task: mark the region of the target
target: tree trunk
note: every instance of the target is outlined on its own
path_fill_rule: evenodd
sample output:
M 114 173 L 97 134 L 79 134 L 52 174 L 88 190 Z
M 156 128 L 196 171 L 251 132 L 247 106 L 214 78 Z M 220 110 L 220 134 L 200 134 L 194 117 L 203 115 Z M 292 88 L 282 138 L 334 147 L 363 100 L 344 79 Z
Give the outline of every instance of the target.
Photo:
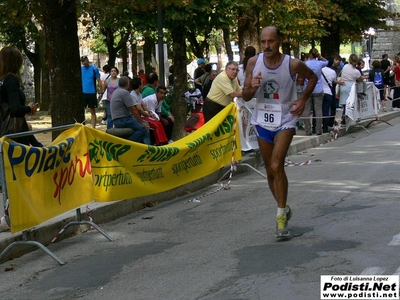
M 128 54 L 127 43 L 129 39 L 130 35 L 129 33 L 121 33 L 121 39 L 116 48 L 116 53 L 117 55 L 119 50 L 120 51 L 120 55 L 122 58 L 122 67 L 123 65 L 122 71 L 122 73 L 120 69 L 120 73 L 122 74 L 127 71 L 128 71 Z
M 340 52 L 340 38 L 339 31 L 331 31 L 329 35 L 321 38 L 321 55 L 326 58 L 332 57 L 335 54 L 339 54 Z
M 137 49 L 137 45 L 136 41 L 131 41 L 131 61 L 132 59 L 131 65 L 133 77 L 134 78 L 138 76 L 138 64 L 137 53 L 138 55 Z
M 254 7 L 249 11 L 240 11 L 239 14 L 238 25 L 239 49 L 241 54 L 244 54 L 244 49 L 248 46 L 253 46 L 258 53 L 261 50 L 259 38 L 260 34 L 259 7 Z
M 202 49 L 197 39 L 197 34 L 191 30 L 187 32 L 187 38 L 189 42 L 190 48 L 195 56 L 198 58 L 203 58 L 204 54 L 203 47 Z
M 284 54 L 286 54 L 290 55 L 291 53 L 291 47 L 290 42 L 283 42 L 282 45 L 282 50 Z
M 223 31 L 223 39 L 225 44 L 225 48 L 228 56 L 228 61 L 232 61 L 234 59 L 233 54 L 232 47 L 230 41 L 230 28 L 228 27 L 226 27 L 222 29 Z
M 107 48 L 109 59 L 107 63 L 107 64 L 111 67 L 115 66 L 115 62 L 117 55 L 118 48 L 117 50 L 114 46 L 115 37 L 114 39 L 114 32 L 112 29 L 108 28 L 102 28 L 101 31 L 105 38 Z
M 154 41 L 153 40 L 150 36 L 145 36 L 145 43 L 143 47 L 143 51 L 145 68 L 145 73 L 147 76 L 151 73 L 152 65 L 152 52 L 153 54 L 155 50 L 153 50 L 155 45 Z
M 35 72 L 34 76 L 35 78 L 35 95 L 39 101 L 35 101 L 40 103 L 40 110 L 47 110 L 49 114 L 51 113 L 50 108 L 51 107 L 49 74 L 48 70 L 46 66 L 46 60 L 45 56 L 46 50 L 46 42 L 45 33 L 41 29 L 39 37 L 39 49 L 37 53 L 39 53 L 39 62 L 38 66 L 34 68 Z
M 121 74 L 124 74 L 124 72 L 128 71 L 128 53 L 126 45 L 124 46 L 126 47 L 122 47 L 120 53 L 120 55 L 122 59 L 122 64 L 123 68 Z
M 62 1 L 46 0 L 41 0 L 42 7 L 46 7 L 47 9 L 43 16 L 43 26 L 46 36 L 46 66 L 49 71 L 50 77 L 50 91 L 52 123 L 53 127 L 84 121 L 84 110 L 82 104 L 82 86 L 79 53 L 79 43 L 77 33 L 77 21 L 76 0 L 66 0 Z M 59 133 L 53 132 L 53 140 Z
M 172 140 L 178 140 L 185 136 L 186 132 L 183 127 L 186 122 L 187 118 L 187 105 L 185 99 L 181 96 L 187 91 L 187 82 L 186 59 L 186 47 L 185 32 L 179 24 L 175 24 L 174 23 L 175 27 L 171 29 L 173 51 L 172 58 L 174 69 L 174 79 L 173 98 L 172 113 L 175 119 L 173 134 Z
M 40 101 L 41 106 L 40 109 L 43 110 L 48 110 L 49 114 L 51 113 L 51 108 L 50 87 L 50 77 L 49 72 L 45 59 L 45 54 L 46 50 L 44 50 L 48 47 L 44 47 L 42 52 L 41 50 L 40 54 L 41 53 L 43 52 L 43 54 L 40 59 L 41 65 L 40 70 L 42 71 L 39 73 L 40 77 L 40 96 L 41 94 Z M 35 71 L 36 73 L 36 68 Z
M 225 60 L 226 55 L 226 51 L 225 44 L 223 41 L 219 41 L 219 45 L 216 45 L 216 49 L 218 58 L 218 65 L 217 70 L 223 70 L 225 69 L 226 59 Z
M 45 55 L 44 57 L 46 45 L 45 40 L 45 36 L 44 32 L 40 29 L 38 36 L 37 42 L 35 44 L 35 48 L 34 53 L 24 46 L 20 46 L 26 56 L 27 56 L 32 65 L 34 70 L 33 74 L 34 86 L 34 102 L 40 104 L 40 109 L 48 112 L 50 104 L 49 90 L 49 86 L 48 81 L 46 86 L 42 86 L 41 77 L 43 73 L 48 74 L 44 65 Z

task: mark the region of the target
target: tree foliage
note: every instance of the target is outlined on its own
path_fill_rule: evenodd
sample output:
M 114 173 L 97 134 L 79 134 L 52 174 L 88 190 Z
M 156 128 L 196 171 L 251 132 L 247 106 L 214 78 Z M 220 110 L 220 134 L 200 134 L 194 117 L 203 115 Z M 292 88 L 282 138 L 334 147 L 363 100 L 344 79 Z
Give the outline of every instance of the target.
M 336 9 L 331 13 L 324 24 L 324 29 L 328 33 L 321 38 L 321 51 L 323 55 L 327 57 L 335 53 L 339 53 L 339 44 L 356 41 L 360 41 L 364 32 L 368 30 L 371 27 L 378 29 L 392 29 L 386 25 L 386 18 L 392 17 L 393 15 L 385 9 L 385 1 L 381 0 L 356 0 L 352 1 L 338 0 L 331 0 L 331 5 L 335 5 Z
M 15 46 L 23 52 L 28 58 L 36 71 L 34 74 L 34 81 L 35 87 L 40 87 L 42 71 L 42 63 L 39 53 L 44 44 L 41 41 L 41 33 L 40 18 L 36 18 L 36 14 L 40 16 L 39 12 L 39 8 L 35 2 L 30 2 L 19 0 L 15 0 L 12 4 L 13 9 L 10 8 L 10 2 L 4 2 L 0 3 L 0 17 L 3 21 L 0 30 L 3 44 Z M 39 89 L 35 89 L 35 99 L 42 99 L 41 103 L 41 107 L 48 109 L 50 100 L 47 93 L 40 94 Z
M 142 1 L 126 1 L 112 0 L 108 1 L 98 0 L 84 1 L 81 8 L 82 10 L 82 23 L 84 26 L 89 37 L 92 39 L 95 27 L 102 34 L 104 43 L 105 43 L 109 57 L 108 64 L 114 66 L 119 51 L 124 50 L 134 28 L 140 24 L 140 20 L 138 17 L 138 8 L 144 7 Z

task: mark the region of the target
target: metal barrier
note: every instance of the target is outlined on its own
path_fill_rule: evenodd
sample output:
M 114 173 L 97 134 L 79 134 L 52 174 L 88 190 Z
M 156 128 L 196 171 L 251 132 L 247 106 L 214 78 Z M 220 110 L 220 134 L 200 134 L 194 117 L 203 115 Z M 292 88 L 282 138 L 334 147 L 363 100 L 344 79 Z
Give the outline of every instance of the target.
M 378 111 L 380 106 L 379 99 L 380 101 L 379 90 L 375 86 L 373 82 L 358 82 L 353 84 L 348 97 L 346 101 L 346 129 L 348 133 L 354 128 L 360 127 L 368 133 L 370 132 L 366 128 L 370 126 L 374 121 L 383 122 L 387 124 L 387 125 L 392 126 L 390 123 L 384 120 L 380 119 Z M 367 121 L 370 120 L 370 121 L 365 127 L 360 123 L 363 121 Z
M 98 231 L 110 241 L 114 241 L 108 234 L 101 229 L 98 225 L 91 221 L 82 220 L 81 217 L 81 211 L 79 207 L 77 210 L 76 208 L 76 214 L 77 220 L 75 221 L 73 221 L 65 225 L 53 239 L 51 242 L 54 243 L 58 240 L 59 237 L 65 232 L 68 227 L 75 225 L 85 225 L 83 224 L 89 225 L 96 229 Z
M 5 248 L 0 254 L 0 260 L 4 257 L 7 252 L 16 246 L 25 245 L 32 245 L 36 246 L 44 251 L 61 265 L 66 263 L 60 259 L 52 252 L 46 247 L 42 244 L 36 241 L 32 241 L 28 240 L 29 229 L 22 231 L 22 241 L 17 241 L 12 243 Z M 98 231 L 110 241 L 114 240 L 97 225 L 91 221 L 81 220 L 81 212 L 80 208 L 76 208 L 76 214 L 77 220 L 69 223 L 59 232 L 51 242 L 55 242 L 65 231 L 69 227 L 75 225 L 79 225 L 86 224 L 90 225 Z M 5 211 L 7 203 L 8 196 L 4 170 L 3 143 L 0 142 L 0 175 L 3 199 L 3 207 Z M 60 131 L 72 128 L 74 124 L 59 126 L 46 129 L 35 130 L 35 131 L 24 132 L 6 135 L 6 137 L 11 138 L 21 137 L 30 135 L 35 134 L 47 132 Z

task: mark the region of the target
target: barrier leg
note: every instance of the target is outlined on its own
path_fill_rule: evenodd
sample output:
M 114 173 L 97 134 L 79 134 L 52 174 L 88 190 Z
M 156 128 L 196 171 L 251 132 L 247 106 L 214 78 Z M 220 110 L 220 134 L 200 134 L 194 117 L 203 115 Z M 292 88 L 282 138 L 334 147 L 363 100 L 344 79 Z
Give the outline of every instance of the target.
M 46 247 L 42 244 L 36 241 L 28 241 L 27 238 L 27 231 L 23 231 L 22 233 L 23 241 L 18 241 L 14 242 L 7 246 L 5 250 L 0 254 L 0 260 L 2 259 L 7 252 L 11 249 L 16 246 L 23 245 L 32 245 L 36 246 L 41 249 L 55 260 L 61 265 L 65 265 L 65 262 L 60 259 L 52 252 Z
M 370 133 L 364 126 L 360 124 L 361 119 L 357 119 L 356 121 L 355 119 L 355 124 L 350 124 L 350 125 L 347 130 L 347 133 L 350 133 L 354 128 L 358 128 L 360 127 L 366 131 L 368 133 Z M 346 125 L 348 121 L 349 120 L 346 120 Z
M 56 242 L 59 237 L 65 232 L 68 227 L 76 225 L 81 225 L 85 224 L 90 225 L 98 231 L 105 237 L 110 241 L 114 241 L 105 231 L 101 229 L 98 225 L 91 221 L 86 221 L 81 219 L 81 211 L 79 207 L 77 210 L 76 208 L 77 221 L 73 221 L 65 225 L 61 230 L 53 239 L 51 242 L 52 243 Z
M 369 122 L 365 127 L 368 128 L 372 123 L 376 121 L 381 122 L 383 122 L 390 126 L 394 126 L 387 121 L 385 120 L 380 119 L 382 118 L 377 117 L 376 119 Z
M 243 163 L 241 162 L 237 164 L 239 165 L 237 166 L 243 166 L 247 167 L 252 170 L 259 174 L 261 176 L 265 178 L 267 178 L 267 176 L 255 168 L 251 165 L 247 163 Z M 228 170 L 217 182 L 219 182 L 225 178 L 231 171 L 232 170 Z

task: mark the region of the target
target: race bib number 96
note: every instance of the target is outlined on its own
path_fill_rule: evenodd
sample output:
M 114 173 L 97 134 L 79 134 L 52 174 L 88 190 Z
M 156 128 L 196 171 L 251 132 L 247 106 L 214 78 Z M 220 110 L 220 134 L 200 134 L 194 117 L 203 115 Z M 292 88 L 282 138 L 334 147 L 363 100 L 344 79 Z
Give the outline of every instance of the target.
M 282 108 L 281 104 L 259 103 L 257 106 L 257 121 L 260 126 L 266 129 L 271 130 L 275 130 L 281 125 L 282 113 Z

